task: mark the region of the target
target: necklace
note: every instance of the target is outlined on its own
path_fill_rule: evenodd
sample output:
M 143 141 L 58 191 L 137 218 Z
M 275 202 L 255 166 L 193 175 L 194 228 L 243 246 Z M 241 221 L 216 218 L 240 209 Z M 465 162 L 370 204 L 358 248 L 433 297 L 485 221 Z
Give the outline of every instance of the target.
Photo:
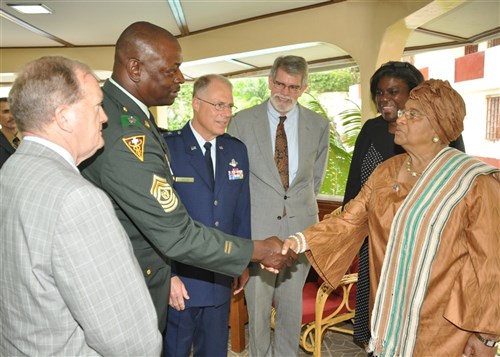
M 417 172 L 413 169 L 412 160 L 411 156 L 409 156 L 409 158 L 406 164 L 406 168 L 409 174 L 413 177 L 418 177 L 422 176 L 422 172 Z

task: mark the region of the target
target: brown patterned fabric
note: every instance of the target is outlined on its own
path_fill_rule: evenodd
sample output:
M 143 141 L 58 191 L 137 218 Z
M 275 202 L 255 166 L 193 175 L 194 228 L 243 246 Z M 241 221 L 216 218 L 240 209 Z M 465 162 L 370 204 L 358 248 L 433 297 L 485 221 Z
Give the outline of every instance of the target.
M 275 145 L 275 152 L 274 157 L 277 168 L 285 191 L 289 188 L 289 176 L 288 153 L 287 136 L 284 127 L 284 122 L 287 117 L 285 116 L 279 116 L 279 123 L 277 127 Z

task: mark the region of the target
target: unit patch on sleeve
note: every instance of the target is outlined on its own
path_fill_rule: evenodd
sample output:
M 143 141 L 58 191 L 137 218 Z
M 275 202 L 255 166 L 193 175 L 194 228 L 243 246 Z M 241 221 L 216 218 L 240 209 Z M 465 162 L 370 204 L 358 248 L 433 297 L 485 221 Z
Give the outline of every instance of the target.
M 165 212 L 169 213 L 176 209 L 178 204 L 178 199 L 173 190 L 171 186 L 166 179 L 155 175 L 153 177 L 153 181 L 150 192 L 156 199 L 162 207 Z
M 144 161 L 144 151 L 145 139 L 145 135 L 137 135 L 139 136 L 134 136 L 126 138 L 122 138 L 122 139 L 125 144 L 138 159 L 142 162 Z

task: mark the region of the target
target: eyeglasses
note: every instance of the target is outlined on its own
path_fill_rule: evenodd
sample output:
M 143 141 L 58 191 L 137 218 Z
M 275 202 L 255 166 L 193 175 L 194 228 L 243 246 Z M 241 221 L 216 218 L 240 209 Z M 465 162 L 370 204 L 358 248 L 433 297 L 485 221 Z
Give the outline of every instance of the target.
M 401 118 L 403 115 L 411 120 L 413 120 L 417 119 L 417 117 L 425 115 L 414 110 L 398 110 L 398 113 L 397 111 L 398 118 Z
M 273 81 L 274 88 L 278 89 L 281 91 L 287 88 L 291 91 L 290 92 L 296 93 L 300 91 L 302 87 L 303 86 L 295 85 L 287 85 L 284 83 L 274 80 Z
M 237 108 L 237 107 L 232 104 L 218 103 L 213 103 L 205 100 L 198 97 L 195 97 L 199 100 L 206 103 L 211 105 L 218 111 L 222 111 L 226 109 L 228 109 L 232 112 L 233 112 L 238 109 Z

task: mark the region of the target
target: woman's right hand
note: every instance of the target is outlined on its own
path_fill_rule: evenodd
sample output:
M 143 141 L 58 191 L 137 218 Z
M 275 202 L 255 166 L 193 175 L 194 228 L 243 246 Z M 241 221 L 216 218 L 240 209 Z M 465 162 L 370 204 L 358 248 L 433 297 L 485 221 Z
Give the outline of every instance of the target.
M 298 250 L 297 241 L 291 238 L 286 238 L 284 241 L 282 249 L 282 254 L 286 254 L 287 253 L 289 249 L 292 249 L 296 254 Z

